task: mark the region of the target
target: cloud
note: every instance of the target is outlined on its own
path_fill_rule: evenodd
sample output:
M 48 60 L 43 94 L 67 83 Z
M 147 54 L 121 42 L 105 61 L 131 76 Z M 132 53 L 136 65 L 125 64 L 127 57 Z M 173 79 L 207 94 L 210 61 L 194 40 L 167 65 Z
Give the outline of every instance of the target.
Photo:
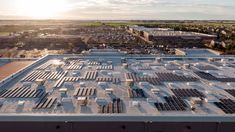
M 79 19 L 235 19 L 235 14 L 232 12 L 235 12 L 235 0 L 225 0 L 221 1 L 209 0 L 66 0 L 66 9 L 58 15 L 58 18 Z M 3 1 L 8 1 L 6 0 L 1 0 L 0 3 L 0 16 L 2 12 L 9 14 L 8 9 L 1 8 L 4 3 L 1 3 Z M 17 1 L 15 0 L 7 0 L 10 1 Z M 11 12 L 14 12 L 14 8 Z

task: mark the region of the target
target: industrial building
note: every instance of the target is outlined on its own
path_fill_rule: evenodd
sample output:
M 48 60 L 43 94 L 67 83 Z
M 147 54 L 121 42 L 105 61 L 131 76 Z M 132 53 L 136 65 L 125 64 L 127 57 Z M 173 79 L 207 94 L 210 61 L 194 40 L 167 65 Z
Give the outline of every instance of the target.
M 0 130 L 6 132 L 20 131 L 35 132 L 48 131 L 53 132 L 57 131 L 66 132 L 95 132 L 106 131 L 119 132 L 124 131 L 149 132 L 228 132 L 235 129 L 235 64 L 234 56 L 195 57 L 179 57 L 175 56 L 167 57 L 161 57 L 150 55 L 129 55 L 117 50 L 99 50 L 95 49 L 80 55 L 49 55 L 42 58 L 0 82 Z
M 218 37 L 216 35 L 212 35 L 200 33 L 193 32 L 175 31 L 171 29 L 167 28 L 150 28 L 135 26 L 130 26 L 132 27 L 128 27 L 128 31 L 143 38 L 144 40 L 163 46 L 174 48 L 174 47 L 181 48 L 186 48 L 199 47 L 203 47 L 204 44 L 209 43 L 213 40 L 214 40 Z

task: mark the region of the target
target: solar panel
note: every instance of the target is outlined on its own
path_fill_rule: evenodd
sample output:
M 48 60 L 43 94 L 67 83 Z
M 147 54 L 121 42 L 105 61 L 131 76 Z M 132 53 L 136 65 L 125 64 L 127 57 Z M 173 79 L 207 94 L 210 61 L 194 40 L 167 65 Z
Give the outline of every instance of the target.
M 99 77 L 95 80 L 98 82 L 111 82 L 115 84 L 120 83 L 120 78 L 106 77 Z
M 181 99 L 183 98 L 172 96 L 168 96 L 170 97 L 164 97 L 164 98 L 166 102 L 164 103 L 159 102 L 155 103 L 154 104 L 156 108 L 160 111 L 185 111 L 187 107 L 187 106 L 183 100 Z
M 235 97 L 235 89 L 226 89 L 224 90 L 230 94 Z
M 44 70 L 52 64 L 50 62 L 46 62 L 48 63 L 45 63 L 37 68 L 39 70 Z
M 72 64 L 68 65 L 66 69 L 71 70 L 81 70 L 83 67 L 83 65 L 79 64 Z
M 187 82 L 198 81 L 198 79 L 194 77 L 191 77 L 181 76 L 171 73 L 164 73 L 156 72 L 155 74 L 157 75 L 160 81 L 168 81 L 166 82 L 171 81 L 178 81 Z
M 130 98 L 146 98 L 146 97 L 143 90 L 141 89 L 133 89 L 129 88 L 128 90 L 128 94 Z
M 96 91 L 96 89 L 94 88 L 79 88 L 77 89 L 76 89 L 73 95 L 76 96 L 91 96 L 95 95 Z
M 48 73 L 41 71 L 35 71 L 31 73 L 21 81 L 34 81 L 38 79 L 47 79 L 54 80 L 58 79 L 62 76 L 63 76 L 67 75 L 68 71 L 60 72 L 52 72 Z
M 97 68 L 95 69 L 100 70 L 113 70 L 113 65 L 109 65 L 107 66 L 97 66 Z
M 235 102 L 233 100 L 229 99 L 220 99 L 220 102 L 214 102 L 215 105 L 227 114 L 235 114 Z
M 89 60 L 88 65 L 100 65 L 100 62 L 94 61 L 90 61 Z
M 200 77 L 207 80 L 211 80 L 223 82 L 235 82 L 235 78 L 228 78 L 230 77 L 224 78 L 218 78 L 214 76 L 209 73 L 207 73 L 200 71 L 196 71 L 198 72 L 193 72 L 196 74 Z
M 200 92 L 196 89 L 171 89 L 172 92 L 178 97 L 198 97 L 203 98 L 206 96 L 204 94 Z
M 36 92 L 34 93 L 39 92 L 44 92 L 40 89 L 35 90 L 28 88 L 30 87 L 26 87 L 22 86 L 24 87 L 19 87 L 12 89 L 4 90 L 1 92 L 0 93 L 0 97 L 3 98 L 31 98 L 33 97 L 29 95 L 34 92 Z M 36 95 L 38 96 L 34 96 L 33 98 L 37 98 L 40 96 Z
M 122 113 L 124 112 L 123 107 L 124 104 L 123 103 L 121 99 L 120 98 L 116 98 L 112 100 L 112 102 L 107 103 L 109 104 L 103 105 L 99 105 L 98 108 L 98 113 Z
M 36 104 L 34 107 L 34 109 L 48 109 L 52 107 L 52 105 L 56 102 L 57 98 L 51 97 L 45 97 L 43 98 L 37 103 Z
M 98 75 L 98 72 L 96 71 L 86 71 L 85 76 L 84 74 L 84 79 L 87 80 L 95 80 Z

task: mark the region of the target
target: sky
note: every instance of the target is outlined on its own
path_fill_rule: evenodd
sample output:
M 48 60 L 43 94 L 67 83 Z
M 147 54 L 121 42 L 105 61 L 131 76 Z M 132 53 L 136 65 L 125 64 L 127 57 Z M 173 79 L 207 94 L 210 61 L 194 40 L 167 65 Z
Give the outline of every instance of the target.
M 99 20 L 235 20 L 235 0 L 0 0 L 0 19 L 64 19 Z

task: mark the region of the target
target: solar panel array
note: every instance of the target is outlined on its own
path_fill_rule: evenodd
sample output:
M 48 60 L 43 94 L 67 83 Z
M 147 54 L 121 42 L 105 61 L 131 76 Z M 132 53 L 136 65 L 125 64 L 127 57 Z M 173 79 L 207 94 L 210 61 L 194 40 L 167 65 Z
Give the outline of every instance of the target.
M 34 107 L 34 109 L 50 109 L 56 101 L 57 99 L 58 98 L 50 97 L 46 97 L 44 98 L 43 98 L 37 103 L 36 104 Z
M 65 77 L 62 77 L 58 80 L 57 80 L 53 87 L 56 88 L 58 88 L 62 86 L 65 81 Z
M 45 63 L 37 68 L 39 70 L 44 70 L 52 64 L 50 62 L 46 62 L 48 63 Z
M 136 89 L 128 88 L 128 94 L 130 98 L 146 98 L 146 97 L 143 90 L 141 89 Z
M 38 79 L 44 79 L 55 80 L 67 75 L 68 71 L 52 72 L 47 72 L 49 73 L 45 72 L 36 70 L 37 71 L 34 71 L 25 77 L 22 81 L 34 81 Z
M 99 105 L 98 108 L 98 113 L 122 113 L 124 112 L 123 107 L 123 103 L 121 99 L 120 98 L 116 98 L 112 100 L 112 102 L 107 103 L 109 104 L 103 105 Z
M 96 70 L 97 69 L 98 70 L 113 70 L 113 65 L 108 65 L 106 66 L 97 66 Z
M 111 77 L 99 77 L 95 80 L 98 82 L 111 82 L 115 84 L 120 83 L 120 78 L 117 78 L 113 77 L 115 78 Z
M 89 60 L 88 65 L 100 65 L 100 62 L 94 61 L 90 61 Z
M 235 89 L 226 89 L 224 90 L 230 94 L 235 97 Z
M 78 82 L 80 80 L 84 80 L 84 78 L 82 77 L 65 77 L 65 80 L 63 81 L 68 82 Z
M 19 87 L 12 89 L 5 90 L 7 89 L 5 89 L 0 92 L 0 98 L 37 98 L 41 97 L 44 93 L 44 91 L 40 89 L 35 90 L 31 89 L 29 88 L 31 87 L 27 87 L 21 86 L 23 87 Z
M 203 98 L 206 96 L 204 94 L 200 92 L 196 89 L 171 89 L 171 91 L 176 95 L 174 96 L 181 97 L 198 97 Z
M 198 81 L 198 79 L 194 77 L 192 77 L 180 76 L 172 73 L 168 73 L 162 72 L 164 73 L 158 72 L 154 73 L 158 76 L 159 80 L 163 81 L 167 81 L 167 82 L 171 81 L 175 81 L 188 82 Z
M 81 70 L 83 67 L 83 65 L 79 64 L 75 64 L 77 63 L 68 65 L 66 69 L 71 70 Z
M 164 97 L 164 98 L 166 102 L 167 103 L 162 103 L 156 102 L 158 103 L 154 103 L 155 107 L 160 111 L 186 111 L 187 106 L 183 100 L 184 99 L 179 98 L 181 97 L 170 96 L 168 97 Z
M 126 73 L 125 76 L 126 79 L 130 79 L 134 81 L 135 82 L 140 82 L 145 81 L 150 83 L 154 85 L 162 85 L 161 81 L 157 78 L 155 77 L 150 77 L 146 76 L 144 77 L 140 77 L 135 73 Z
M 210 80 L 224 82 L 235 82 L 235 78 L 218 78 L 214 76 L 209 73 L 207 73 L 200 71 L 196 71 L 198 72 L 193 72 L 196 74 L 200 77 L 207 80 Z
M 96 91 L 96 89 L 94 88 L 79 88 L 75 90 L 74 95 L 75 96 L 81 96 L 83 97 L 87 96 L 91 96 L 95 95 Z
M 235 114 L 235 102 L 233 100 L 229 99 L 220 99 L 220 102 L 214 102 L 215 105 L 227 114 Z
M 85 76 L 84 74 L 84 79 L 87 80 L 96 80 L 97 75 L 98 77 L 98 72 L 96 71 L 86 71 Z

